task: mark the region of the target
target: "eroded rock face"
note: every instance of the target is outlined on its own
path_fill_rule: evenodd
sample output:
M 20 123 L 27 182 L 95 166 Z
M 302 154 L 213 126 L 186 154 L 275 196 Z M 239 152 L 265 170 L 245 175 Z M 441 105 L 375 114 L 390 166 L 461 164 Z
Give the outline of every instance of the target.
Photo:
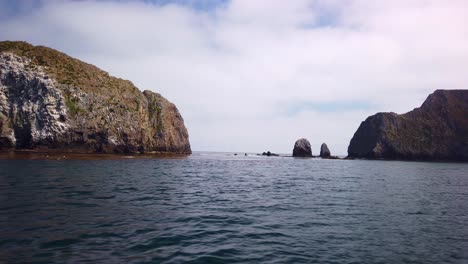
M 26 58 L 22 58 L 10 53 L 0 53 L 0 60 L 0 147 L 13 148 L 32 148 L 39 144 L 50 144 L 62 142 L 66 140 L 64 136 L 70 126 L 65 122 L 68 115 L 62 93 L 55 82 L 45 73 L 42 67 L 31 67 L 31 61 Z
M 330 151 L 325 143 L 324 142 L 321 146 L 320 153 L 320 157 L 325 158 L 327 158 L 331 156 L 331 152 Z
M 72 58 L 60 52 L 44 47 L 36 47 L 23 42 L 0 42 L 0 150 L 15 149 L 30 149 L 53 150 L 88 153 L 131 153 L 142 152 L 191 153 L 188 133 L 183 120 L 176 106 L 157 93 L 149 91 L 141 92 L 130 82 L 110 76 L 105 72 L 91 65 Z
M 348 156 L 354 158 L 421 160 L 439 160 L 468 161 L 468 90 L 437 90 L 427 98 L 421 107 L 402 115 L 391 113 L 381 113 L 368 117 L 360 126 L 354 135 L 348 148 Z
M 310 142 L 306 139 L 304 138 L 298 139 L 295 143 L 293 151 L 293 157 L 312 157 L 312 153 L 311 146 Z
M 153 135 L 148 140 L 151 149 L 164 152 L 172 152 L 191 153 L 191 149 L 190 145 L 188 132 L 184 124 L 184 121 L 176 106 L 160 95 L 160 94 L 145 90 L 143 93 L 148 101 L 148 107 L 150 123 L 150 127 L 156 128 Z M 151 138 L 157 138 L 161 140 L 151 140 Z

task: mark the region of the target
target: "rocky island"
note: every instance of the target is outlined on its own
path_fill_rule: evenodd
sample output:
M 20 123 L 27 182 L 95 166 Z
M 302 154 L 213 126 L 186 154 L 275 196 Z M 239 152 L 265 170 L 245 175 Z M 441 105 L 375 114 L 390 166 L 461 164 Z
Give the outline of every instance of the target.
M 191 150 L 188 133 L 183 119 L 176 106 L 158 94 L 147 90 L 142 92 L 129 81 L 110 76 L 108 73 L 92 65 L 73 58 L 53 49 L 41 46 L 34 46 L 25 42 L 2 41 L 0 45 L 0 151 L 20 150 L 60 151 L 78 153 L 167 153 L 190 154 Z
M 327 145 L 325 144 L 327 143 L 322 143 L 320 150 L 320 157 L 323 158 L 327 158 L 331 157 L 331 153 Z
M 313 157 L 312 152 L 311 145 L 309 141 L 305 138 L 300 138 L 302 139 L 299 139 L 295 142 L 293 150 L 293 157 Z
M 422 106 L 405 114 L 399 115 L 395 113 L 378 113 L 367 118 L 359 127 L 352 139 L 348 148 L 348 157 L 353 158 L 384 159 L 417 160 L 431 160 L 468 161 L 468 90 L 437 90 L 426 99 Z

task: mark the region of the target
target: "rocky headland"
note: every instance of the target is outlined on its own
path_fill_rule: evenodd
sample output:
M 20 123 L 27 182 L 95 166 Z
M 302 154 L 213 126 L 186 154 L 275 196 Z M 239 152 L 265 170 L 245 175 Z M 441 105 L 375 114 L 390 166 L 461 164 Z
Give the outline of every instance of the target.
M 431 160 L 468 161 L 468 90 L 437 90 L 425 100 L 422 106 L 407 113 L 399 115 L 395 113 L 377 113 L 363 121 L 354 135 L 348 148 L 348 158 L 384 159 L 415 160 Z
M 80 153 L 170 153 L 187 154 L 191 153 L 188 133 L 177 107 L 159 94 L 149 91 L 142 92 L 129 81 L 110 76 L 107 72 L 55 50 L 41 46 L 34 46 L 25 42 L 0 41 L 0 151 L 23 150 L 58 151 Z

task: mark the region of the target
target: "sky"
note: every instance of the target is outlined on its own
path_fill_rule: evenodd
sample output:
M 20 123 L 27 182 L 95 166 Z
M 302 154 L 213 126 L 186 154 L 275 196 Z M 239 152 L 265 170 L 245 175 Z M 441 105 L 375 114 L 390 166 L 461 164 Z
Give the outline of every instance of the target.
M 305 137 L 311 142 L 313 154 L 318 154 L 320 146 L 325 141 L 333 154 L 346 155 L 349 142 L 362 121 L 378 112 L 405 113 L 422 104 L 426 97 L 436 89 L 468 89 L 468 1 L 389 0 L 221 0 L 71 1 L 0 0 L 0 40 L 24 40 L 36 45 L 45 45 L 64 52 L 71 56 L 93 64 L 115 76 L 130 80 L 140 89 L 158 92 L 178 106 L 189 132 L 192 150 L 199 151 L 264 152 L 292 153 L 295 140 Z

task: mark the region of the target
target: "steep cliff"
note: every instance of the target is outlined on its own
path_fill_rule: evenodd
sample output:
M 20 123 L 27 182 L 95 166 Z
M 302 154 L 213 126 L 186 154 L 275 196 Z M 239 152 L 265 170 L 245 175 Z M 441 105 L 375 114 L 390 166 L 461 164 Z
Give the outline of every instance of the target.
M 427 98 L 421 107 L 402 115 L 391 113 L 381 113 L 368 117 L 360 126 L 354 135 L 348 148 L 348 156 L 358 158 L 383 159 L 426 160 L 439 160 L 468 161 L 468 90 L 437 90 Z
M 26 149 L 56 150 L 70 152 L 103 153 L 165 152 L 187 154 L 191 153 L 188 133 L 182 117 L 176 107 L 160 95 L 149 91 L 142 92 L 129 81 L 113 77 L 94 66 L 75 59 L 55 50 L 40 46 L 32 46 L 26 42 L 0 42 L 0 150 Z

